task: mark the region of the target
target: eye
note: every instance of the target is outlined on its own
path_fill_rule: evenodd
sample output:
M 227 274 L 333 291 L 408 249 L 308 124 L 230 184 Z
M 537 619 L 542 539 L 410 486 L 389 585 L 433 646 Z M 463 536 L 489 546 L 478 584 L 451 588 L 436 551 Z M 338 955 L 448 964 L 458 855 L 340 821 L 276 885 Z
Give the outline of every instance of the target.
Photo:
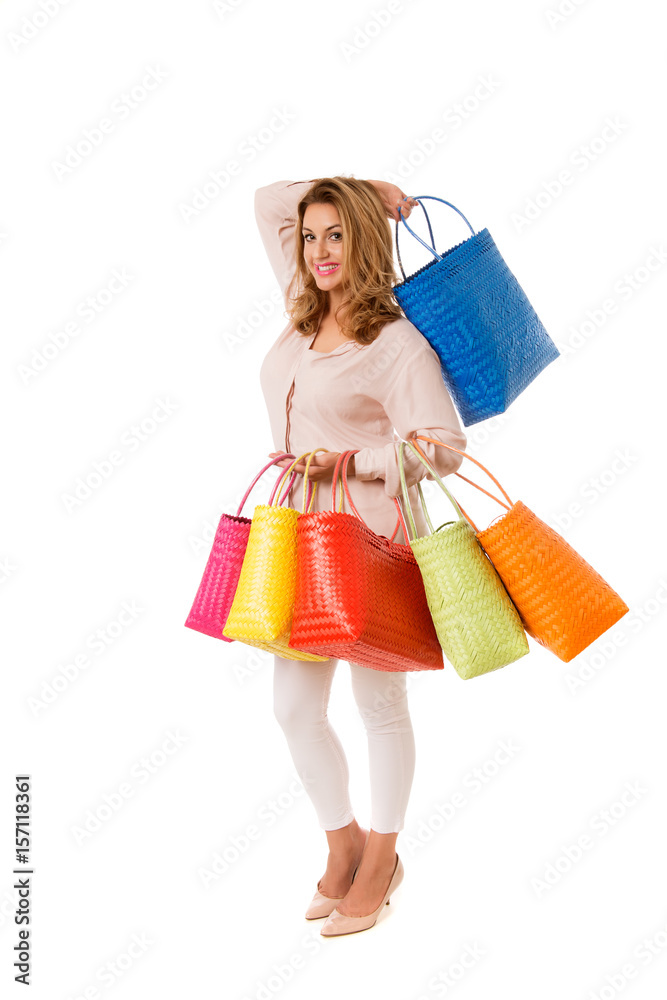
M 310 233 L 302 233 L 305 242 L 309 241 L 312 236 L 314 239 L 314 234 Z M 338 237 L 337 242 L 339 242 L 342 238 L 342 232 L 336 231 L 329 235 Z

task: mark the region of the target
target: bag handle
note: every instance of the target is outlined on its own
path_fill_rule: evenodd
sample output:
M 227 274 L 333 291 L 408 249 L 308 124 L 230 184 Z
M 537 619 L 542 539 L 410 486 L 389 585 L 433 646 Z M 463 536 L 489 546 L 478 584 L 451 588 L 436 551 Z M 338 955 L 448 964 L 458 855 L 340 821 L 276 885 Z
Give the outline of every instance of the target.
M 285 469 L 283 474 L 280 479 L 281 484 L 298 463 L 307 455 L 311 455 L 314 453 L 305 452 L 293 461 L 289 467 Z M 316 481 L 308 503 L 308 508 L 309 510 L 314 499 L 318 484 Z M 289 491 L 288 489 L 279 501 L 278 506 L 280 505 Z M 305 489 L 304 487 L 304 502 L 305 504 Z M 315 449 L 318 450 L 326 450 L 324 449 Z M 305 487 L 305 479 L 304 481 L 304 485 Z
M 278 502 L 280 506 L 282 504 L 285 498 L 290 491 L 298 474 L 294 471 L 291 478 L 290 482 L 282 496 Z M 309 485 L 309 489 L 311 492 L 309 492 L 308 502 L 310 503 L 313 485 L 312 481 Z M 271 494 L 269 501 L 271 503 L 277 485 L 277 481 Z
M 484 465 L 467 453 L 441 441 L 424 435 L 414 435 L 412 438 L 408 439 L 408 443 L 414 442 L 415 446 L 424 459 L 428 462 L 421 448 L 415 443 L 419 440 L 429 441 L 434 444 L 441 446 L 458 453 L 474 462 L 492 479 L 508 502 L 508 504 L 505 503 L 479 485 L 468 479 L 457 472 L 456 475 L 468 482 L 476 488 L 498 502 L 509 511 L 513 505 L 513 503 L 508 495 L 500 484 Z M 478 531 L 473 521 L 465 512 L 459 503 L 458 505 L 476 532 Z
M 303 489 L 303 502 L 304 512 L 310 508 L 310 497 L 308 503 L 306 500 L 306 487 L 313 488 L 313 481 L 308 482 L 308 474 L 311 461 L 315 454 L 322 451 L 326 452 L 328 449 L 321 447 L 310 452 L 307 460 L 304 474 Z
M 347 467 L 350 458 L 361 449 L 356 449 L 343 452 L 339 456 L 337 460 L 333 475 L 332 484 L 332 511 L 335 511 L 335 505 L 336 501 L 335 497 L 338 481 L 339 471 L 342 465 L 342 487 L 340 496 L 339 513 L 342 509 L 343 493 L 343 489 L 353 512 L 362 523 L 369 527 L 359 513 L 350 495 L 347 479 Z M 396 507 L 398 512 L 398 517 L 396 526 L 389 540 L 392 543 L 402 523 L 407 542 L 408 535 L 402 511 L 397 498 L 393 498 Z
M 292 488 L 298 474 L 296 471 L 293 471 L 290 482 L 286 488 L 283 494 L 278 501 L 278 505 L 281 505 Z M 279 477 L 274 486 L 269 499 L 269 505 L 271 505 L 279 482 L 281 477 Z M 310 503 L 313 484 L 312 481 L 309 485 L 310 489 L 308 500 Z M 286 457 L 294 457 L 291 453 Z
M 444 258 L 436 252 L 430 223 L 430 219 L 428 222 L 432 245 L 431 247 L 412 230 L 407 223 L 400 206 L 398 209 L 399 216 L 405 226 L 408 230 L 426 249 L 430 251 L 438 261 Z M 410 196 L 417 200 L 421 206 L 421 199 L 428 199 L 440 201 L 454 209 L 464 220 L 470 229 L 473 236 L 475 235 L 475 231 L 468 220 L 458 208 L 444 199 L 433 196 Z M 396 244 L 398 260 L 404 281 L 407 279 L 401 262 L 398 238 L 398 230 L 399 232 L 398 220 L 396 220 Z M 428 221 L 428 216 L 425 209 L 424 210 Z
M 400 255 L 399 244 L 399 223 L 397 218 L 395 225 L 395 237 L 398 262 L 405 280 L 405 272 L 404 272 Z M 425 208 L 421 202 L 418 202 L 425 215 L 432 247 L 435 253 L 435 242 L 430 220 Z M 399 206 L 399 216 L 405 220 Z
M 437 472 L 421 454 L 410 440 L 401 440 L 399 444 L 399 471 L 404 499 L 406 504 L 409 518 L 415 540 L 419 537 L 407 496 L 407 483 L 405 477 L 403 450 L 406 442 L 422 463 L 432 474 L 455 508 L 459 519 L 465 521 L 467 520 L 457 502 L 445 486 Z M 435 533 L 426 507 L 420 482 L 417 483 L 423 507 L 431 533 Z
M 239 505 L 236 516 L 241 516 L 241 512 L 252 489 L 264 473 L 267 470 L 273 465 L 281 461 L 286 458 L 293 458 L 294 456 L 290 453 L 283 453 L 270 461 L 259 471 L 250 484 Z M 274 485 L 270 495 L 269 504 L 271 504 L 279 481 L 283 477 L 278 477 Z M 296 477 L 296 473 L 294 473 L 288 491 L 292 488 L 293 482 Z

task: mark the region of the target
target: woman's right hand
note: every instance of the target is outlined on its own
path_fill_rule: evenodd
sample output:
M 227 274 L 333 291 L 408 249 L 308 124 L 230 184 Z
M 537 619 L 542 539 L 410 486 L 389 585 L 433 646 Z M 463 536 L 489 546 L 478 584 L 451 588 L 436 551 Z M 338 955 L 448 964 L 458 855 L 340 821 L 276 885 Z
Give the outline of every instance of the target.
M 382 200 L 387 215 L 395 221 L 399 221 L 398 204 L 401 203 L 401 212 L 404 217 L 409 217 L 411 210 L 419 204 L 416 199 L 407 196 L 403 190 L 396 185 L 389 182 L 376 180 L 369 180 L 368 183 L 372 184 L 378 192 Z
M 315 454 L 312 459 L 308 471 L 309 481 L 332 480 L 334 471 L 340 452 L 326 452 Z M 305 476 L 306 460 L 293 466 L 292 471 Z M 354 456 L 350 456 L 347 467 L 347 477 L 354 476 Z M 279 467 L 288 469 L 295 459 L 285 459 L 274 464 Z M 271 452 L 268 457 L 276 458 L 281 452 Z

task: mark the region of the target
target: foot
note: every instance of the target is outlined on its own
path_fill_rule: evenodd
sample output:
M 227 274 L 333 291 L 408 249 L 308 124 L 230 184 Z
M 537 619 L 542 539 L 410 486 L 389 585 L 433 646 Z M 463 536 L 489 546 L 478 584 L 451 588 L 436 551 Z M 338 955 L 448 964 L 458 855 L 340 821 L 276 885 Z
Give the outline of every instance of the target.
M 365 859 L 358 869 L 355 879 L 345 897 L 337 906 L 338 912 L 348 917 L 360 917 L 370 915 L 380 905 L 389 885 L 397 863 L 397 857 L 395 853 L 392 857 L 379 859 L 372 861 Z
M 343 898 L 350 888 L 355 870 L 359 864 L 365 846 L 369 831 L 357 826 L 350 832 L 350 845 L 342 851 L 329 853 L 326 872 L 321 878 L 317 888 L 322 894 L 332 898 Z

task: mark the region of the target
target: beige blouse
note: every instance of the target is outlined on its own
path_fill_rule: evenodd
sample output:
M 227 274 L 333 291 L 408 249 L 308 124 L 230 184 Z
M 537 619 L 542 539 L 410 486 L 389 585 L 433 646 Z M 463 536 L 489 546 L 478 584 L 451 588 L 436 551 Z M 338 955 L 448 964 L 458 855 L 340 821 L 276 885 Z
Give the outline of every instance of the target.
M 260 369 L 260 382 L 268 410 L 275 451 L 291 452 L 297 457 L 318 447 L 337 452 L 356 448 L 354 476 L 348 477 L 349 493 L 366 524 L 377 534 L 392 537 L 398 516 L 392 497 L 402 498 L 398 461 L 398 441 L 420 432 L 464 450 L 467 440 L 441 373 L 439 358 L 425 338 L 406 317 L 387 323 L 373 344 L 361 345 L 351 340 L 326 353 L 309 349 L 317 334 L 303 336 L 290 321 L 267 353 Z M 255 212 L 261 238 L 284 296 L 296 266 L 294 244 L 298 202 L 314 182 L 279 181 L 256 189 Z M 408 446 L 404 448 L 404 467 L 411 507 L 420 537 L 429 533 L 416 485 L 418 479 L 433 478 Z M 427 442 L 418 443 L 441 477 L 457 471 L 463 457 Z M 332 479 L 318 481 L 311 510 L 331 510 Z M 303 510 L 303 476 L 299 473 L 285 505 Z M 448 499 L 441 493 L 447 516 L 434 521 L 434 526 L 457 517 Z M 400 525 L 393 541 L 407 542 Z M 353 514 L 345 497 L 342 510 Z M 336 511 L 341 491 L 337 490 Z

